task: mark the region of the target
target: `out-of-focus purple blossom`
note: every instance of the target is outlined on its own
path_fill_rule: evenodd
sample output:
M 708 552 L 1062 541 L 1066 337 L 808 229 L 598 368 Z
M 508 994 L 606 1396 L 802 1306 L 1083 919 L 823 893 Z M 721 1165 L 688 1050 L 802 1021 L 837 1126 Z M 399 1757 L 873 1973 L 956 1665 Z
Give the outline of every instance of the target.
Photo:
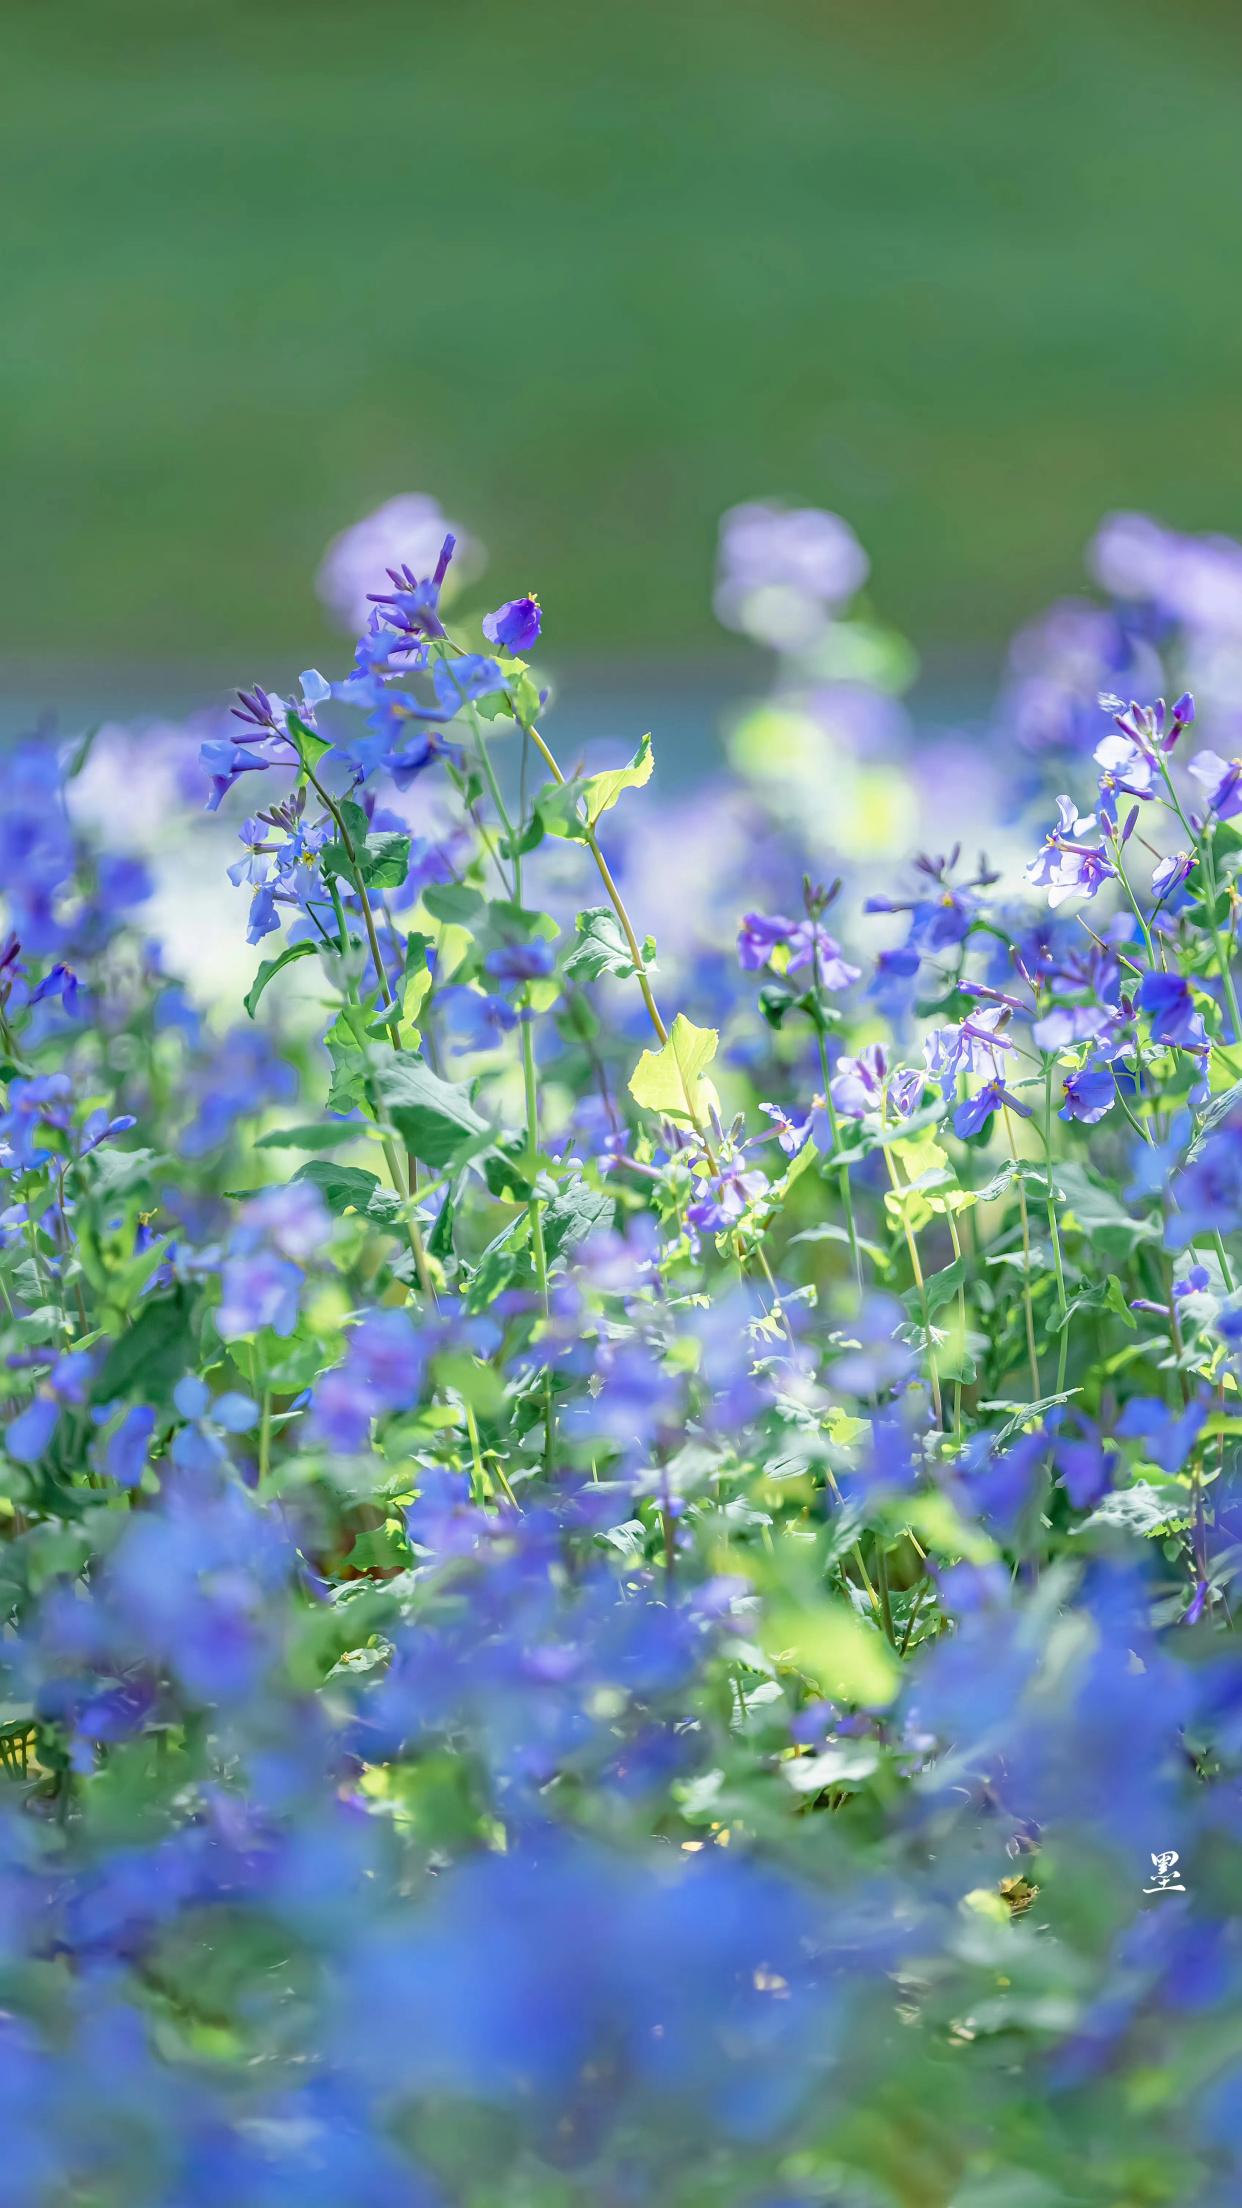
M 744 916 L 738 935 L 738 960 L 743 970 L 760 971 L 770 960 L 773 950 L 786 944 L 798 923 L 782 915 L 766 915 L 750 913 Z
M 1183 1249 L 1200 1236 L 1227 1235 L 1242 1227 L 1242 1111 L 1235 1107 L 1225 1119 L 1203 1136 L 1181 1171 L 1173 1172 L 1171 1187 L 1176 1209 L 1168 1218 L 1165 1239 L 1170 1250 Z M 1176 1163 L 1180 1144 L 1175 1134 L 1165 1151 L 1166 1169 Z M 1151 1163 L 1153 1173 L 1159 1170 L 1158 1159 Z M 1141 1166 L 1148 1161 L 1135 1159 Z
M 501 945 L 489 953 L 484 962 L 484 969 L 490 979 L 502 986 L 517 988 L 528 980 L 542 978 L 550 974 L 555 967 L 555 949 L 553 944 L 539 936 L 523 940 L 514 939 Z
M 95 1444 L 95 1457 L 101 1472 L 123 1488 L 134 1489 L 140 1484 L 147 1465 L 149 1448 L 156 1422 L 155 1411 L 148 1406 L 139 1404 L 127 1409 L 116 1426 Z
M 349 1453 L 366 1447 L 373 1418 L 415 1406 L 421 1393 L 428 1349 L 407 1311 L 395 1309 L 370 1310 L 348 1337 L 344 1362 L 324 1375 L 312 1391 L 312 1418 L 317 1435 L 329 1446 Z
M 504 689 L 504 678 L 496 661 L 483 655 L 465 654 L 460 657 L 437 659 L 432 676 L 437 704 L 444 719 L 450 719 L 466 704 Z
M 270 1250 L 262 1248 L 227 1257 L 221 1268 L 221 1296 L 215 1320 L 222 1339 L 232 1342 L 269 1328 L 282 1337 L 290 1336 L 297 1323 L 302 1276 L 298 1267 Z
M 816 921 L 808 919 L 797 923 L 789 933 L 787 970 L 792 972 L 806 965 L 814 965 L 819 983 L 825 988 L 842 990 L 859 978 L 860 970 L 847 962 L 842 956 L 839 943 Z
M 1152 1042 L 1161 1045 L 1202 1052 L 1207 1046 L 1203 1018 L 1195 1008 L 1189 985 L 1180 973 L 1151 970 L 1144 975 L 1138 991 L 1138 1007 L 1149 1017 Z
M 882 1395 L 908 1380 L 916 1369 L 913 1351 L 897 1335 L 905 1320 L 905 1313 L 894 1298 L 878 1293 L 865 1296 L 857 1315 L 845 1331 L 856 1338 L 835 1360 L 830 1371 L 834 1386 L 850 1394 L 866 1398 Z
M 1181 1472 L 1206 1420 L 1208 1410 L 1202 1402 L 1193 1400 L 1179 1413 L 1155 1398 L 1133 1398 L 1124 1406 L 1115 1430 L 1120 1439 L 1140 1438 L 1145 1443 L 1147 1455 L 1169 1475 Z
M 1242 758 L 1224 759 L 1212 750 L 1202 750 L 1189 763 L 1189 772 L 1203 790 L 1208 808 L 1219 819 L 1228 820 L 1242 813 Z
M 747 1169 L 741 1155 L 720 1160 L 717 1168 L 698 1184 L 699 1192 L 687 1209 L 688 1222 L 697 1230 L 710 1233 L 721 1233 L 736 1225 L 754 1204 L 760 1201 L 768 1189 L 767 1175 L 756 1169 Z
M 5 1427 L 4 1446 L 7 1454 L 16 1464 L 33 1465 L 41 1459 L 50 1443 L 59 1421 L 60 1406 L 52 1396 L 39 1395 Z
M 789 509 L 774 502 L 753 502 L 734 507 L 721 521 L 715 603 L 717 615 L 724 624 L 778 649 L 801 646 L 817 634 L 831 614 L 853 597 L 868 577 L 869 559 L 851 529 L 837 514 L 813 509 Z

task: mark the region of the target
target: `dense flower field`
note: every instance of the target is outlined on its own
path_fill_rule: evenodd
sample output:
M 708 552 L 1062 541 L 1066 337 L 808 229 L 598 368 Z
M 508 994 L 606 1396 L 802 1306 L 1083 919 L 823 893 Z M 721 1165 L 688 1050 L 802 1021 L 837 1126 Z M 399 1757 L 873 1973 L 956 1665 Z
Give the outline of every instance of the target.
M 1100 596 L 1061 607 L 1018 641 L 989 752 L 1004 793 L 992 864 L 950 853 L 879 866 L 854 822 L 901 787 L 905 653 L 865 610 L 866 557 L 835 517 L 752 506 L 726 517 L 717 610 L 772 653 L 773 694 L 738 718 L 732 785 L 662 801 L 650 738 L 612 768 L 559 760 L 533 596 L 455 621 L 451 536 L 431 568 L 375 575 L 352 668 L 281 697 L 255 686 L 204 737 L 199 775 L 254 967 L 235 1021 L 204 1017 L 149 935 L 144 868 L 87 833 L 90 750 L 32 738 L 6 760 L 3 850 L 3 1674 L 0 1740 L 0 2201 L 18 2208 L 639 2208 L 1130 2208 L 1242 2198 L 1242 1667 L 1236 1652 L 1242 1279 L 1242 1031 L 1234 975 L 1242 852 L 1242 549 L 1119 516 L 1093 548 Z M 653 856 L 665 882 L 658 943 L 639 899 Z

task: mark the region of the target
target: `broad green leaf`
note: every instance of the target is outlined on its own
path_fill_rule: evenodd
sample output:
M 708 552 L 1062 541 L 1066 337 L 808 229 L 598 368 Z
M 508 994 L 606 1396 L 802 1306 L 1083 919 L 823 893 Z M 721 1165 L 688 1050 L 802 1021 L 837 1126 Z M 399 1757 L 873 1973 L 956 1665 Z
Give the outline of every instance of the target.
M 355 857 L 352 861 L 344 844 L 338 841 L 326 845 L 320 855 L 325 876 L 338 876 L 353 884 L 358 877 L 366 888 L 389 889 L 403 887 L 408 869 L 411 841 L 409 835 L 394 832 L 367 835 L 364 843 L 355 843 Z
M 194 1362 L 196 1351 L 191 1329 L 191 1302 L 187 1290 L 179 1285 L 171 1295 L 146 1302 L 137 1318 L 112 1346 L 90 1392 L 93 1403 L 109 1403 L 137 1389 L 146 1400 L 163 1398 Z
M 820 1603 L 804 1605 L 776 1602 L 763 1621 L 762 1642 L 769 1653 L 806 1674 L 830 1697 L 866 1706 L 886 1705 L 894 1697 L 899 1675 L 897 1660 L 877 1629 L 866 1626 L 842 1602 L 826 1597 Z
M 1062 1231 L 1075 1225 L 1102 1255 L 1116 1259 L 1129 1254 L 1142 1241 L 1159 1240 L 1161 1229 L 1154 1220 L 1134 1217 L 1113 1192 L 1093 1179 L 1082 1166 L 1074 1162 L 1062 1162 L 1058 1167 L 1058 1178 L 1069 1210 L 1061 1216 Z
M 465 1146 L 488 1132 L 487 1123 L 475 1109 L 465 1086 L 441 1080 L 422 1060 L 405 1056 L 397 1058 L 377 1071 L 376 1083 L 381 1103 L 409 1150 L 433 1171 L 448 1165 Z
M 446 924 L 470 927 L 481 911 L 484 901 L 480 892 L 461 883 L 431 883 L 422 891 L 422 902 L 433 918 Z
M 308 727 L 293 710 L 287 714 L 286 723 L 289 735 L 304 769 L 313 773 L 320 761 L 331 748 L 330 744 Z
M 592 1187 L 580 1176 L 563 1185 L 542 1214 L 545 1246 L 549 1260 L 572 1251 L 592 1233 L 613 1224 L 616 1208 L 615 1198 Z
M 1192 1515 L 1192 1503 L 1188 1491 L 1172 1483 L 1137 1482 L 1133 1486 L 1107 1494 L 1076 1530 L 1081 1532 L 1098 1525 L 1119 1527 L 1148 1538 L 1188 1523 Z
M 874 1742 L 860 1741 L 834 1744 L 817 1754 L 793 1757 L 780 1765 L 781 1775 L 798 1794 L 811 1795 L 830 1787 L 862 1782 L 879 1768 L 880 1752 Z
M 346 1166 L 331 1160 L 313 1159 L 302 1165 L 294 1176 L 294 1180 L 308 1182 L 317 1188 L 329 1210 L 338 1217 L 354 1211 L 381 1224 L 392 1223 L 399 1215 L 400 1203 L 395 1193 L 382 1187 L 376 1175 L 362 1168 Z
M 603 813 L 611 808 L 626 789 L 645 785 L 650 778 L 654 764 L 651 737 L 646 734 L 629 766 L 588 776 L 575 777 L 542 790 L 537 800 L 538 812 L 550 834 L 584 841 L 587 829 L 593 829 Z
M 673 1021 L 666 1041 L 659 1050 L 644 1052 L 629 1082 L 629 1092 L 639 1105 L 669 1118 L 700 1122 L 716 1096 L 710 1082 L 705 1079 L 705 1069 L 715 1058 L 719 1039 L 717 1030 L 700 1028 L 679 1013 Z
M 636 970 L 623 929 L 611 907 L 605 906 L 579 912 L 575 921 L 577 940 L 565 960 L 564 971 L 568 976 L 589 980 L 608 974 L 624 979 L 632 977 Z
M 328 1150 L 352 1139 L 357 1139 L 365 1130 L 363 1124 L 357 1121 L 331 1122 L 317 1122 L 276 1129 L 257 1139 L 254 1148 L 262 1149 Z
M 277 973 L 294 962 L 316 953 L 319 946 L 313 941 L 307 940 L 288 946 L 274 958 L 262 961 L 252 985 L 242 1001 L 251 1020 L 255 1018 L 257 1006 L 268 985 Z

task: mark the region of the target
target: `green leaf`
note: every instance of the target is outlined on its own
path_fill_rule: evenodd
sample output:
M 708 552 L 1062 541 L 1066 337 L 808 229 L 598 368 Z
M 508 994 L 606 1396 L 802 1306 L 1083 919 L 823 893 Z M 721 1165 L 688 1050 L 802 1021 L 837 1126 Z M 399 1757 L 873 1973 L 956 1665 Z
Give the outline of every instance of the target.
M 286 717 L 288 733 L 304 769 L 313 773 L 319 762 L 330 749 L 331 745 L 308 727 L 294 711 L 289 711 Z
M 337 1122 L 319 1122 L 276 1129 L 257 1139 L 254 1148 L 262 1150 L 272 1149 L 327 1150 L 352 1139 L 357 1139 L 364 1131 L 363 1123 L 358 1121 Z
M 442 1202 L 426 1242 L 428 1253 L 443 1264 L 454 1257 L 453 1232 L 457 1199 L 460 1191 L 460 1182 L 453 1182 L 446 1188 Z
M 552 941 L 560 932 L 559 924 L 548 913 L 503 899 L 494 899 L 487 904 L 485 924 L 481 931 L 481 938 L 487 946 L 499 946 L 517 941 L 528 942 L 535 939 Z
M 377 1073 L 377 1087 L 382 1105 L 410 1151 L 433 1171 L 447 1166 L 465 1146 L 488 1132 L 487 1123 L 474 1108 L 465 1085 L 444 1082 L 423 1061 L 406 1056 L 394 1060 Z
M 133 1322 L 112 1346 L 90 1392 L 94 1403 L 108 1403 L 138 1389 L 146 1399 L 165 1397 L 194 1361 L 195 1347 L 190 1327 L 191 1305 L 187 1290 L 178 1286 L 171 1295 L 147 1302 Z
M 242 1001 L 250 1018 L 254 1020 L 258 1003 L 268 985 L 277 973 L 294 962 L 316 953 L 319 946 L 313 941 L 302 941 L 287 947 L 276 957 L 262 961 L 252 985 Z
M 715 1094 L 705 1076 L 705 1069 L 715 1058 L 719 1039 L 717 1030 L 697 1027 L 682 1014 L 676 1015 L 666 1041 L 659 1050 L 644 1052 L 629 1082 L 629 1092 L 639 1105 L 669 1118 L 685 1120 L 701 1119 Z
M 431 916 L 442 923 L 471 927 L 482 909 L 484 901 L 479 891 L 459 883 L 433 883 L 423 889 L 422 902 Z
M 1153 1220 L 1133 1217 L 1111 1190 L 1092 1179 L 1080 1164 L 1064 1161 L 1058 1167 L 1058 1178 L 1074 1224 L 1106 1258 L 1126 1256 L 1142 1241 L 1159 1240 L 1161 1230 Z M 1062 1227 L 1072 1223 L 1063 1218 Z
M 966 1267 L 962 1258 L 955 1258 L 948 1266 L 928 1276 L 925 1281 L 926 1304 L 929 1315 L 934 1315 L 955 1297 L 959 1288 L 964 1284 Z
M 1209 1135 L 1242 1104 L 1242 1082 L 1238 1082 L 1213 1096 L 1199 1121 L 1194 1136 L 1187 1153 L 1187 1162 L 1194 1161 L 1199 1156 Z
M 830 1696 L 866 1706 L 884 1705 L 893 1699 L 899 1678 L 898 1662 L 879 1632 L 864 1625 L 843 1603 L 826 1598 L 819 1602 L 802 1605 L 790 1600 L 775 1602 L 763 1622 L 762 1643 L 772 1656 L 796 1667 Z
M 410 836 L 402 833 L 387 832 L 367 835 L 364 843 L 355 843 L 355 855 L 352 861 L 344 844 L 338 840 L 326 845 L 320 855 L 325 875 L 342 877 L 352 885 L 359 878 L 365 888 L 389 889 L 403 886 L 407 875 L 411 843 Z
M 611 808 L 626 789 L 645 785 L 650 779 L 654 762 L 650 735 L 646 734 L 628 766 L 588 776 L 575 777 L 542 789 L 536 801 L 537 810 L 550 834 L 585 841 L 587 831 L 594 828 L 602 814 Z
M 549 1260 L 573 1250 L 593 1232 L 612 1226 L 615 1216 L 615 1198 L 593 1187 L 581 1176 L 563 1185 L 543 1213 L 544 1243 Z
M 315 1159 L 304 1163 L 293 1177 L 295 1181 L 309 1182 L 318 1189 L 330 1211 L 338 1217 L 354 1211 L 381 1224 L 391 1224 L 399 1217 L 400 1201 L 393 1192 L 382 1187 L 376 1175 L 362 1168 L 342 1165 L 333 1160 Z
M 1119 1527 L 1148 1538 L 1189 1523 L 1192 1515 L 1191 1500 L 1186 1490 L 1172 1483 L 1162 1486 L 1149 1482 L 1137 1482 L 1133 1486 L 1107 1494 L 1076 1530 L 1080 1533 L 1098 1525 Z
M 564 973 L 575 978 L 593 980 L 606 973 L 624 979 L 632 977 L 637 971 L 622 927 L 611 907 L 605 906 L 578 912 L 575 922 L 577 940 L 564 962 Z

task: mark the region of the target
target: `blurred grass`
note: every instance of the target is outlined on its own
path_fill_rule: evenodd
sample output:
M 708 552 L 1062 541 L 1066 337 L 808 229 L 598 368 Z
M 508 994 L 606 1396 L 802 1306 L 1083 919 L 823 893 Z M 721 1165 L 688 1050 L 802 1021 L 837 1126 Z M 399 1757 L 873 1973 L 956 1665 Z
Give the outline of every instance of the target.
M 850 516 L 874 554 L 880 603 L 920 639 L 984 646 L 1079 573 L 1082 541 L 1110 505 L 1144 505 L 1185 526 L 1242 527 L 1237 394 L 1242 308 L 1236 277 L 1242 144 L 1242 16 L 1221 0 L 1186 9 L 1144 0 L 849 0 L 680 0 L 589 8 L 563 0 L 377 0 L 358 10 L 330 0 L 7 0 L 0 36 L 0 176 L 8 233 L 0 401 L 8 523 L 0 543 L 0 649 L 11 662 L 231 665 L 279 679 L 322 644 L 309 583 L 325 537 L 395 490 L 430 488 L 490 545 L 495 594 L 538 586 L 554 643 L 611 656 L 695 653 L 710 640 L 709 584 L 715 517 L 726 502 L 772 491 L 834 504 Z

